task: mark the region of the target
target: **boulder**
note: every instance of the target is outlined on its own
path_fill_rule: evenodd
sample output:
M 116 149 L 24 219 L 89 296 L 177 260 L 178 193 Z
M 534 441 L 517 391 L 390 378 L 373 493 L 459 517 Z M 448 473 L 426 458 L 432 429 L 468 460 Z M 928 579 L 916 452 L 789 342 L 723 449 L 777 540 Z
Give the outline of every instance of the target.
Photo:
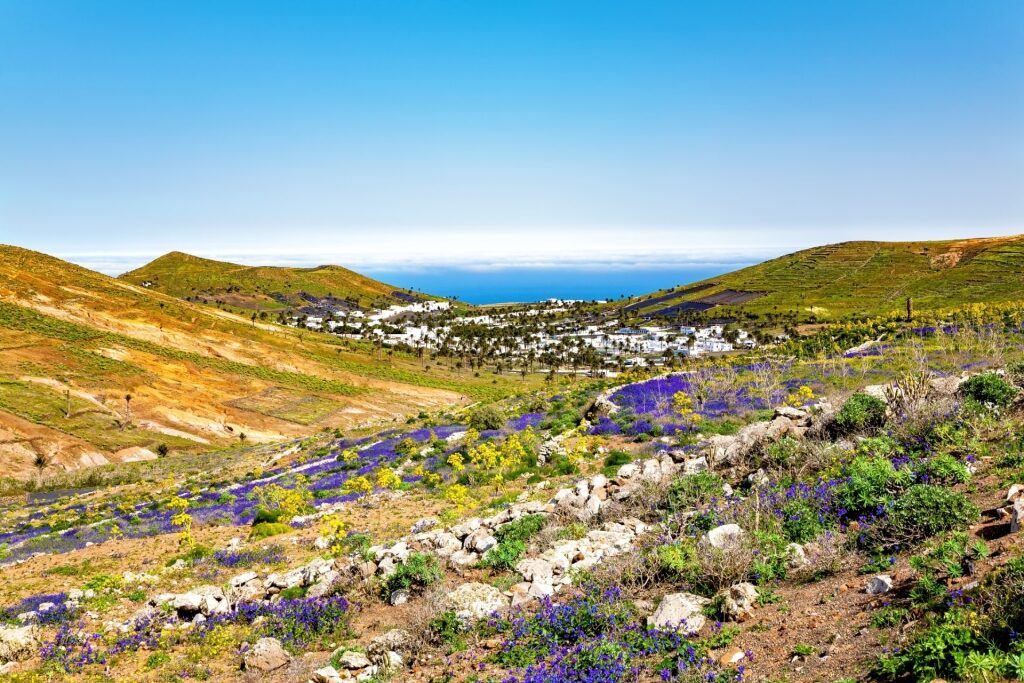
M 414 640 L 408 631 L 401 629 L 394 629 L 372 639 L 367 647 L 367 655 L 373 663 L 383 660 L 390 651 L 405 655 L 410 654 Z
M 170 604 L 176 611 L 186 613 L 195 613 L 200 611 L 203 603 L 203 596 L 195 592 L 191 592 L 175 595 Z
M 411 528 L 411 533 L 418 534 L 434 528 L 440 523 L 437 517 L 428 517 L 427 518 L 423 518 L 414 523 Z
M 1018 532 L 1024 525 L 1024 495 L 1016 499 L 1013 504 L 1011 509 L 1010 532 L 1014 533 Z
M 744 651 L 735 646 L 732 646 L 719 657 L 719 664 L 724 667 L 729 667 L 738 663 L 744 659 L 746 655 Z
M 336 570 L 331 570 L 320 576 L 317 582 L 310 587 L 306 594 L 307 597 L 318 598 L 329 595 L 333 589 L 334 585 L 340 578 L 340 574 Z
M 311 679 L 312 683 L 341 683 L 342 679 L 338 671 L 333 668 L 333 666 L 326 666 L 315 671 Z
M 284 650 L 279 640 L 272 638 L 260 638 L 251 649 L 243 654 L 243 666 L 247 671 L 260 672 L 271 672 L 282 668 L 288 665 L 291 659 L 290 655 Z
M 702 456 L 700 457 L 686 460 L 683 464 L 683 468 L 682 473 L 685 475 L 692 475 L 708 471 L 709 465 L 706 457 Z
M 866 584 L 865 589 L 868 594 L 882 594 L 887 593 L 892 589 L 893 583 L 893 579 L 888 575 L 877 575 L 869 579 Z
M 25 660 L 35 654 L 38 643 L 38 636 L 35 626 L 25 626 L 16 628 L 0 628 L 0 663 Z
M 451 527 L 450 532 L 460 539 L 463 539 L 481 526 L 481 520 L 477 518 L 470 518 L 457 525 Z
M 257 578 L 258 578 L 258 574 L 253 571 L 249 571 L 234 577 L 230 580 L 230 586 L 234 588 L 240 587 Z
M 364 653 L 353 650 L 347 650 L 337 657 L 332 657 L 342 669 L 355 670 L 363 669 L 371 665 L 370 659 Z
M 509 606 L 509 599 L 495 587 L 483 583 L 470 582 L 461 585 L 446 595 L 441 602 L 442 611 L 452 611 L 460 618 L 466 620 L 476 620 L 504 610 Z
M 639 471 L 639 464 L 635 463 L 627 463 L 621 466 L 620 467 L 617 472 L 617 477 L 621 479 L 629 479 L 636 475 Z
M 529 558 L 519 562 L 516 567 L 516 571 L 523 576 L 526 581 L 542 581 L 546 580 L 550 581 L 554 573 L 551 563 L 546 560 L 539 558 Z
M 700 540 L 699 545 L 701 545 L 723 551 L 733 551 L 741 549 L 745 532 L 738 524 L 726 524 L 714 528 L 708 531 Z
M 498 542 L 489 529 L 482 527 L 466 537 L 464 544 L 465 549 L 478 552 L 482 554 L 497 546 Z
M 709 599 L 689 593 L 677 593 L 667 595 L 662 599 L 654 613 L 647 620 L 648 626 L 664 630 L 675 630 L 688 634 L 696 634 L 703 628 L 706 619 L 702 612 L 704 606 L 710 603 Z
M 782 417 L 795 422 L 800 422 L 806 420 L 809 414 L 808 411 L 792 406 L 779 406 L 774 409 L 774 418 Z
M 463 550 L 459 550 L 451 554 L 451 555 L 448 559 L 449 564 L 455 568 L 466 568 L 474 566 L 480 559 L 480 555 L 474 552 Z
M 740 582 L 723 591 L 722 611 L 730 619 L 736 621 L 743 621 L 753 613 L 758 595 L 758 590 L 754 585 L 748 582 Z
M 800 569 L 808 566 L 812 563 L 808 558 L 805 551 L 804 546 L 798 543 L 791 543 L 786 546 L 787 565 L 791 569 Z

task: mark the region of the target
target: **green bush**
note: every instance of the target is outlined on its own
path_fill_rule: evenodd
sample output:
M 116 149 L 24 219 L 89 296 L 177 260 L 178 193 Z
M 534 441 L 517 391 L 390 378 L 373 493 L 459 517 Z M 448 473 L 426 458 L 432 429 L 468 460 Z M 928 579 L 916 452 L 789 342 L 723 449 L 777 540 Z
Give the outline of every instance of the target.
M 298 586 L 294 586 L 288 588 L 282 589 L 279 595 L 282 600 L 292 600 L 304 598 L 308 590 L 308 587 Z
M 486 554 L 479 564 L 482 567 L 498 570 L 509 570 L 513 569 L 526 552 L 526 544 L 521 540 L 515 538 L 511 538 L 503 541 L 490 550 Z
M 680 542 L 656 546 L 654 555 L 657 562 L 660 573 L 667 574 L 669 578 L 689 582 L 693 581 L 699 573 L 696 550 L 693 542 L 688 540 Z
M 409 555 L 405 561 L 397 565 L 394 572 L 382 580 L 381 587 L 382 598 L 389 601 L 393 593 L 399 590 L 406 590 L 413 591 L 422 589 L 440 581 L 443 577 L 443 573 L 436 557 L 430 554 L 414 552 Z
M 929 483 L 950 485 L 960 483 L 966 483 L 970 478 L 970 472 L 965 464 L 953 456 L 947 453 L 943 453 L 920 462 L 916 468 L 919 479 L 924 479 Z
M 785 467 L 796 461 L 797 457 L 799 453 L 800 443 L 797 439 L 787 436 L 774 443 L 770 444 L 765 450 L 764 455 L 764 464 L 770 467 Z
M 673 512 L 680 512 L 690 510 L 708 501 L 713 497 L 723 495 L 723 481 L 715 475 L 708 472 L 702 472 L 696 474 L 683 476 L 673 481 L 668 490 L 666 497 L 666 507 Z
M 468 420 L 468 426 L 478 431 L 495 430 L 502 429 L 505 424 L 505 419 L 503 414 L 494 406 L 489 405 L 478 408 L 471 413 Z
M 293 529 L 287 524 L 276 522 L 265 522 L 252 526 L 251 537 L 257 539 L 262 539 L 289 532 Z
M 495 537 L 499 542 L 497 546 L 489 551 L 480 563 L 480 566 L 500 570 L 512 570 L 525 553 L 527 548 L 526 541 L 541 530 L 546 523 L 546 519 L 543 515 L 533 514 L 523 516 L 517 520 L 501 525 L 495 532 Z
M 283 515 L 283 511 L 268 508 L 262 505 L 257 507 L 252 524 L 254 526 L 265 523 L 278 523 Z
M 845 469 L 846 481 L 835 488 L 834 493 L 837 506 L 846 510 L 848 517 L 855 518 L 892 502 L 897 494 L 912 482 L 913 473 L 907 468 L 896 469 L 889 458 L 881 456 L 860 456 L 855 457 Z
M 978 403 L 998 407 L 1004 407 L 1010 404 L 1018 393 L 1016 388 L 1000 376 L 994 373 L 985 373 L 970 378 L 961 385 L 960 390 L 965 397 Z
M 835 430 L 842 434 L 850 434 L 856 432 L 865 432 L 877 430 L 885 424 L 886 404 L 880 398 L 860 393 L 852 396 L 846 401 L 835 416 L 833 423 Z
M 927 539 L 943 532 L 964 529 L 979 518 L 980 510 L 963 494 L 943 487 L 926 484 L 917 484 L 907 489 L 889 508 L 885 517 L 871 525 L 862 536 L 862 542 L 870 551 L 878 553 L 896 551 L 914 546 Z
M 606 457 L 604 461 L 604 467 L 619 467 L 633 461 L 634 457 L 630 453 L 620 450 L 612 450 Z
M 466 646 L 463 637 L 466 630 L 466 626 L 456 613 L 451 611 L 445 611 L 430 621 L 429 625 L 432 635 L 446 645 L 453 652 L 464 650 Z
M 497 528 L 494 534 L 499 543 L 509 540 L 516 540 L 525 541 L 540 531 L 544 526 L 546 522 L 546 516 L 538 514 L 532 514 L 521 517 L 514 521 L 504 524 Z
M 782 529 L 784 534 L 788 541 L 802 544 L 812 541 L 820 536 L 828 528 L 823 520 L 818 507 L 812 500 L 805 498 L 794 498 L 784 503 L 781 510 L 783 516 Z

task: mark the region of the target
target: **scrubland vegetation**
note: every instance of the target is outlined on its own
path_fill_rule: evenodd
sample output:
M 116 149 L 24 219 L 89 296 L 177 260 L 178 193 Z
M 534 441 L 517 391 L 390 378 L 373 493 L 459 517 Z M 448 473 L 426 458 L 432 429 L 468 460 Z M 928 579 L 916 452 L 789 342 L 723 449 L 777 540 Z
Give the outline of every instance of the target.
M 326 431 L 298 440 L 134 463 L 44 479 L 37 491 L 20 494 L 13 483 L 0 511 L 4 583 L 0 593 L 5 678 L 13 681 L 100 680 L 107 669 L 122 680 L 241 679 L 258 675 L 274 680 L 550 681 L 1016 680 L 1024 673 L 1021 522 L 1024 518 L 1024 446 L 1020 435 L 1024 345 L 1016 306 L 955 310 L 935 327 L 882 320 L 828 329 L 757 357 L 710 360 L 674 375 L 637 371 L 613 380 L 562 379 L 497 401 L 427 412 L 396 429 L 350 433 Z

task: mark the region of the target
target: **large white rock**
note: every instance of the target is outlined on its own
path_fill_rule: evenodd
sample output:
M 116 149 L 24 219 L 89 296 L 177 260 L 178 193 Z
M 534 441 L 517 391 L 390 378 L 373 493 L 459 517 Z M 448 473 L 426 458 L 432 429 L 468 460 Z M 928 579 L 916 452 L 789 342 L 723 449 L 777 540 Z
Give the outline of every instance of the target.
M 554 573 L 551 563 L 546 560 L 539 558 L 529 558 L 519 562 L 516 567 L 516 571 L 523 576 L 526 581 L 532 581 L 545 580 L 550 581 Z
M 25 660 L 35 654 L 38 642 L 37 632 L 35 626 L 25 626 L 17 628 L 0 628 L 0 663 Z
M 481 619 L 494 613 L 504 611 L 509 605 L 509 598 L 496 588 L 486 584 L 472 582 L 463 584 L 446 595 L 441 601 L 442 611 L 449 611 L 453 612 L 462 619 L 472 620 Z
M 460 549 L 449 556 L 448 561 L 450 565 L 456 568 L 464 568 L 474 566 L 480 559 L 480 554 L 462 549 Z
M 883 574 L 872 577 L 867 581 L 865 589 L 868 594 L 882 594 L 887 593 L 892 589 L 893 583 L 893 579 L 888 575 Z
M 714 528 L 708 531 L 701 539 L 700 544 L 723 551 L 731 551 L 741 549 L 745 532 L 738 524 L 726 524 Z
M 704 606 L 710 603 L 709 599 L 689 593 L 676 593 L 667 595 L 662 599 L 654 614 L 648 617 L 647 622 L 649 626 L 664 630 L 675 630 L 688 634 L 698 633 L 704 626 L 706 619 L 702 612 Z
M 243 655 L 243 664 L 246 671 L 263 672 L 270 672 L 287 666 L 291 658 L 276 638 L 260 638 L 251 649 Z
M 319 669 L 314 672 L 311 680 L 315 683 L 339 683 L 343 680 L 337 670 L 336 670 L 331 666 L 326 666 L 320 669 Z

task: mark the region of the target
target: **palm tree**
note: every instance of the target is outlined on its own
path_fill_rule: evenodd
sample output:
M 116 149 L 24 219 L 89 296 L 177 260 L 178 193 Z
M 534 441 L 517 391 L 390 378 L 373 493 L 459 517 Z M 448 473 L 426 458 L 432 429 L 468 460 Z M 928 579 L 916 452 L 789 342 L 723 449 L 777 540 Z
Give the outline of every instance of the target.
M 123 429 L 128 426 L 131 422 L 131 409 L 130 407 L 132 398 L 132 394 L 126 394 L 124 398 L 126 406 L 125 415 L 125 419 L 122 428 Z
M 37 471 L 37 488 L 41 488 L 43 474 L 45 470 L 51 466 L 52 462 L 52 457 L 46 454 L 41 451 L 37 451 L 32 464 Z

